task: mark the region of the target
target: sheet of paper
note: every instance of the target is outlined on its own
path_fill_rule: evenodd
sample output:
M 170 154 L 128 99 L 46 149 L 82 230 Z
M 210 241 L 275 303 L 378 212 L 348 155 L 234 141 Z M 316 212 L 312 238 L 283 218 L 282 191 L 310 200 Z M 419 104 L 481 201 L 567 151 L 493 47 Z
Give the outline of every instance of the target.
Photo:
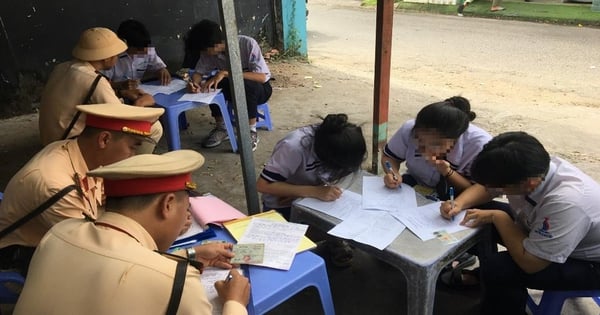
M 189 198 L 190 202 L 190 208 L 193 216 L 202 226 L 206 226 L 208 224 L 213 224 L 222 225 L 220 223 L 240 218 L 247 216 L 224 201 L 217 197 L 212 195 L 204 195 L 206 196 L 191 197 Z
M 285 270 L 289 270 L 295 256 L 297 248 L 308 227 L 307 225 L 285 222 L 281 222 L 265 219 L 253 218 L 250 223 L 245 233 L 241 238 L 238 243 L 265 243 L 263 263 L 257 265 Z
M 297 203 L 299 205 L 319 211 L 339 219 L 342 220 L 346 219 L 352 212 L 362 209 L 362 196 L 346 189 L 342 194 L 340 198 L 332 202 L 323 201 L 313 198 L 304 198 Z
M 374 247 L 381 250 L 387 247 L 406 227 L 387 212 L 363 210 L 358 210 L 353 212 L 342 222 L 329 231 L 328 234 L 347 239 L 351 239 Z
M 164 94 L 171 94 L 186 88 L 187 82 L 183 80 L 177 79 L 173 79 L 169 85 L 164 86 L 157 84 L 143 84 L 139 85 L 139 88 L 149 94 L 154 95 L 161 93 Z
M 441 216 L 439 209 L 442 202 L 434 202 L 421 207 L 407 208 L 392 212 L 390 213 L 402 222 L 409 229 L 422 240 L 425 241 L 435 238 L 438 231 L 444 231 L 448 233 L 452 233 L 467 229 L 469 228 L 459 224 L 463 219 L 465 215 L 465 211 L 461 211 L 459 215 L 455 216 L 454 221 L 448 220 Z
M 189 101 L 210 104 L 216 95 L 218 95 L 221 91 L 221 89 L 217 89 L 217 90 L 209 92 L 203 93 L 187 93 L 178 99 L 178 101 Z
M 200 279 L 206 293 L 207 298 L 213 306 L 212 314 L 217 315 L 221 315 L 223 310 L 223 305 L 220 300 L 214 284 L 216 281 L 223 280 L 228 276 L 230 270 L 217 268 L 213 267 L 205 267 L 202 274 Z M 243 274 L 242 268 L 234 268 L 241 274 Z
M 416 207 L 417 204 L 415 192 L 413 188 L 403 183 L 399 188 L 394 189 L 390 189 L 385 186 L 382 177 L 374 176 L 363 176 L 362 197 L 362 209 L 369 209 L 393 211 L 400 209 Z

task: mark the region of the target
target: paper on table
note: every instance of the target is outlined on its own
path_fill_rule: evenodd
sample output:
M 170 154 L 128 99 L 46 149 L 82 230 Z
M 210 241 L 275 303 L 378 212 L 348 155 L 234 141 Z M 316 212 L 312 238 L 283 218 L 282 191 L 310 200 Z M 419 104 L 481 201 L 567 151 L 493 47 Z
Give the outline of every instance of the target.
M 383 181 L 383 178 L 376 176 L 363 176 L 362 199 L 362 209 L 372 209 L 393 211 L 400 209 L 408 208 L 417 206 L 415 190 L 406 184 L 402 183 L 400 187 L 395 189 L 390 189 L 386 187 Z
M 207 298 L 212 305 L 212 314 L 221 315 L 223 310 L 223 305 L 218 296 L 218 294 L 214 285 L 215 281 L 224 280 L 228 275 L 231 270 L 217 268 L 213 267 L 205 267 L 203 271 L 200 279 L 205 291 Z M 243 274 L 242 268 L 234 268 L 241 274 Z
M 190 197 L 190 209 L 193 215 L 202 226 L 206 226 L 209 224 L 215 224 L 220 225 L 224 222 L 245 217 L 247 216 L 224 201 L 213 195 L 204 195 L 206 196 Z
M 154 95 L 161 93 L 164 94 L 171 94 L 186 88 L 187 82 L 183 80 L 177 79 L 173 79 L 169 85 L 164 86 L 157 84 L 143 84 L 139 85 L 139 88 L 149 94 Z
M 299 205 L 319 211 L 339 219 L 342 220 L 346 219 L 350 214 L 350 213 L 362 209 L 362 196 L 351 191 L 345 190 L 342 194 L 340 198 L 332 202 L 319 200 L 314 198 L 304 198 L 296 203 Z
M 221 91 L 221 89 L 217 89 L 214 91 L 203 93 L 187 93 L 178 99 L 178 101 L 187 101 L 198 102 L 208 104 L 212 103 L 212 101 L 216 95 L 218 95 Z
M 332 229 L 327 233 L 332 235 L 347 239 L 351 239 L 364 244 L 370 245 L 380 250 L 382 250 L 397 238 L 406 227 L 387 212 L 383 212 L 363 210 L 358 210 L 352 212 L 345 220 Z
M 391 214 L 405 224 L 408 229 L 409 229 L 421 239 L 425 241 L 435 238 L 434 232 L 444 230 L 448 233 L 452 233 L 468 229 L 468 227 L 459 224 L 463 219 L 465 215 L 465 211 L 461 211 L 458 215 L 455 216 L 454 221 L 448 220 L 442 217 L 440 213 L 440 208 L 441 202 L 435 202 L 420 207 L 408 208 L 392 212 Z
M 240 239 L 238 243 L 265 243 L 263 262 L 256 265 L 274 268 L 284 270 L 289 270 L 296 254 L 296 250 L 308 227 L 307 225 L 287 222 L 281 222 L 265 219 L 253 218 L 250 223 L 245 233 Z

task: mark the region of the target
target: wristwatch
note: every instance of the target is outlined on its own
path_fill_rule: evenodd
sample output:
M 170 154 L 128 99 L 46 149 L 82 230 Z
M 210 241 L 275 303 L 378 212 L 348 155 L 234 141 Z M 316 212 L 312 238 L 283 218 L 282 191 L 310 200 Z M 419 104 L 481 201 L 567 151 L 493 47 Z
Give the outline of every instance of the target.
M 196 258 L 196 252 L 194 248 L 192 247 L 186 249 L 187 257 L 190 260 L 195 260 Z

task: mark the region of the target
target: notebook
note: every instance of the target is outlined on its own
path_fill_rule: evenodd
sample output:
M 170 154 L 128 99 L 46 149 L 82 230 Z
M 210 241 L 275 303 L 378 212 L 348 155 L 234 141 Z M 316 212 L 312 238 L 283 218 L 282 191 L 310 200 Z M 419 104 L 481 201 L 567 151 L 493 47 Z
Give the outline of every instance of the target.
M 190 197 L 190 208 L 192 215 L 202 227 L 206 228 L 209 224 L 213 224 L 221 226 L 223 222 L 245 217 L 247 216 L 224 201 L 213 195 L 207 194 L 207 195 L 195 197 Z

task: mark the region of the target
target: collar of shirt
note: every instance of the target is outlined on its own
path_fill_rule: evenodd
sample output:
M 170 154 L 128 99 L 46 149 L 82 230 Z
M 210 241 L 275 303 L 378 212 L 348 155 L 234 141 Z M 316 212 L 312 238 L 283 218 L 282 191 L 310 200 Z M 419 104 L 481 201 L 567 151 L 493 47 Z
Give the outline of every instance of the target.
M 533 202 L 532 206 L 536 206 L 542 200 L 546 193 L 548 186 L 555 174 L 557 169 L 557 165 L 553 159 L 551 159 L 548 171 L 541 183 L 528 195 L 525 196 L 525 198 L 530 204 Z
M 111 229 L 110 225 L 118 229 L 113 229 L 125 234 L 133 238 L 146 248 L 153 250 L 158 250 L 157 246 L 154 240 L 144 227 L 134 220 L 124 215 L 114 212 L 110 212 L 106 211 L 96 222 L 96 227 L 99 229 Z
M 84 198 L 88 199 L 92 208 L 91 210 L 95 216 L 96 214 L 96 209 L 93 205 L 103 204 L 102 199 L 103 189 L 103 182 L 101 178 L 90 177 L 86 176 L 89 169 L 81 153 L 80 147 L 78 145 L 77 139 L 73 139 L 66 142 L 63 147 L 67 152 L 73 168 L 75 184 L 79 185 L 84 194 Z M 90 193 L 94 197 L 89 198 Z

